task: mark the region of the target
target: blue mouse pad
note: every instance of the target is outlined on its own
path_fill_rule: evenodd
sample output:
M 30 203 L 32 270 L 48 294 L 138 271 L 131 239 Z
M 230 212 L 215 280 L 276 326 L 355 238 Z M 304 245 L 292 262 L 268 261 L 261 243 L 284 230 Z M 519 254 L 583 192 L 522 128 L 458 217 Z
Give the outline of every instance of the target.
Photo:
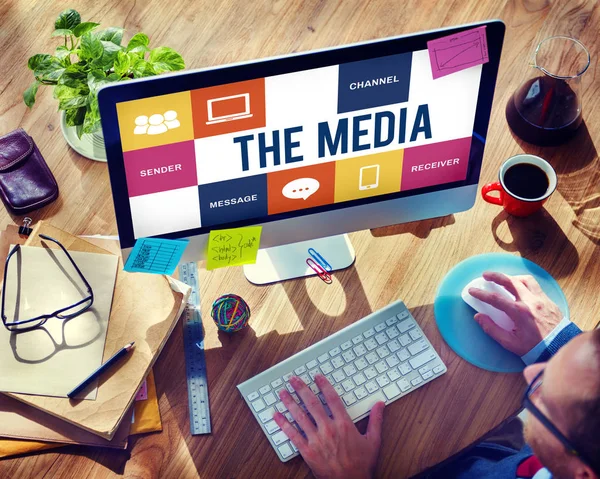
M 519 356 L 506 350 L 484 332 L 473 318 L 477 312 L 466 304 L 461 297 L 462 290 L 469 282 L 482 275 L 484 271 L 495 271 L 511 275 L 533 275 L 550 299 L 556 303 L 565 317 L 570 317 L 566 298 L 560 287 L 550 274 L 536 264 L 522 257 L 504 253 L 490 253 L 471 257 L 463 261 L 450 270 L 441 283 L 434 302 L 434 314 L 440 332 L 445 341 L 459 356 L 478 367 L 495 372 L 521 372 L 525 366 Z

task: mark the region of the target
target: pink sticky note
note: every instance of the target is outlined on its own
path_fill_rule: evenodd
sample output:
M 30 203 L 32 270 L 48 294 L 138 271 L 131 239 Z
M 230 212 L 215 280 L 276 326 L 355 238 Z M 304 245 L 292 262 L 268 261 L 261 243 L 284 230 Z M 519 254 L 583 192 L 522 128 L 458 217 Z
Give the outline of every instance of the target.
M 137 394 L 134 401 L 138 401 L 145 400 L 148 398 L 147 391 L 147 383 L 145 379 L 140 389 Z
M 434 40 L 427 42 L 433 78 L 436 79 L 468 68 L 474 66 L 487 63 L 489 60 L 485 26 L 477 28 Z

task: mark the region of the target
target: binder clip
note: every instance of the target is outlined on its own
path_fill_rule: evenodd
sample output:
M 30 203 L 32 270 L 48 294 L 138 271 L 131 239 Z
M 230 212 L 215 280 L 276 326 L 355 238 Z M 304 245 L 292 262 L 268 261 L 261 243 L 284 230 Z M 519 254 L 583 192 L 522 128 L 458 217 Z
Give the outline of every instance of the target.
M 23 225 L 19 227 L 18 233 L 23 236 L 27 236 L 27 237 L 31 234 L 33 230 L 30 226 L 33 220 L 29 217 L 25 217 L 23 220 Z

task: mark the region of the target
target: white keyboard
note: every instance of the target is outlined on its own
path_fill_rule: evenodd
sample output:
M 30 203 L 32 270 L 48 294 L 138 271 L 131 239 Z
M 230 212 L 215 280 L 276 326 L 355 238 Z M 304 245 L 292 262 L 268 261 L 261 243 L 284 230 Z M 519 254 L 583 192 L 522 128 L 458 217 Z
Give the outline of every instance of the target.
M 302 379 L 326 406 L 325 400 L 313 380 L 316 374 L 320 373 L 326 376 L 342 399 L 352 420 L 356 422 L 367 416 L 375 402 L 384 401 L 387 405 L 446 372 L 446 367 L 402 301 L 396 301 L 311 346 L 237 386 L 281 461 L 285 462 L 298 455 L 298 451 L 272 418 L 276 410 L 282 413 L 296 426 L 291 415 L 277 394 L 286 387 L 296 402 L 304 406 L 289 382 L 294 374 Z

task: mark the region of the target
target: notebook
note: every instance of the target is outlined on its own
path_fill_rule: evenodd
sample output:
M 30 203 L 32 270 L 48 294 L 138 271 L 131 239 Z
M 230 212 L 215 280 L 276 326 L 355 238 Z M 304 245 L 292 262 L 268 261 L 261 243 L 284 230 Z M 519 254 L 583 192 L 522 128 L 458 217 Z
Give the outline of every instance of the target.
M 9 393 L 10 396 L 106 439 L 112 439 L 130 407 L 138 390 L 168 338 L 184 309 L 191 290 L 189 286 L 166 276 L 124 272 L 121 258 L 119 258 L 118 272 L 104 351 L 104 361 L 130 342 L 135 340 L 136 346 L 134 351 L 115 371 L 100 378 L 96 400 L 73 402 L 69 399 Z M 82 239 L 62 231 L 44 222 L 39 222 L 25 244 L 39 247 L 41 243 L 38 234 L 42 233 L 59 240 L 68 250 L 110 254 L 105 250 Z

